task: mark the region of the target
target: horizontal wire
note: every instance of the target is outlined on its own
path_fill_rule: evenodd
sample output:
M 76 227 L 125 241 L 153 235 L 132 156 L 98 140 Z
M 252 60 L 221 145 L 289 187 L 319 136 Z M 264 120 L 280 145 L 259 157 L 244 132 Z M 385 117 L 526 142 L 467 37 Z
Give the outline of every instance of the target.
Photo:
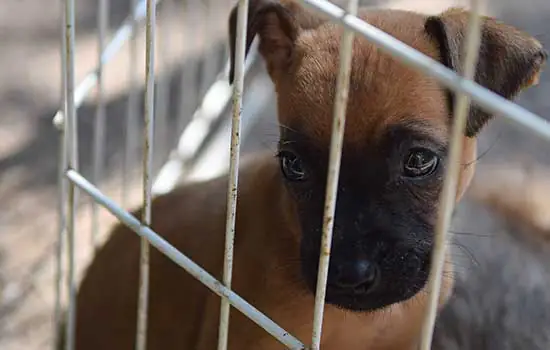
M 305 349 L 304 345 L 297 339 L 237 294 L 226 287 L 219 281 L 192 260 L 177 249 L 148 227 L 143 225 L 140 221 L 118 205 L 111 199 L 105 195 L 79 173 L 73 170 L 68 170 L 66 176 L 69 180 L 89 195 L 126 225 L 140 236 L 145 238 L 152 245 L 191 275 L 215 293 L 221 297 L 227 298 L 231 305 L 248 317 L 287 347 L 294 350 Z
M 140 21 L 146 18 L 146 6 L 147 0 L 141 0 L 137 5 L 134 13 L 127 17 L 123 23 L 115 33 L 113 38 L 105 48 L 101 57 L 100 64 L 105 65 L 112 59 L 113 59 L 127 41 L 131 38 L 133 31 L 134 21 Z M 74 98 L 75 108 L 79 108 L 93 88 L 97 83 L 99 71 L 99 64 L 91 70 L 76 87 L 74 91 Z M 53 118 L 54 125 L 59 129 L 63 128 L 64 118 L 63 110 L 61 109 L 56 112 Z M 163 0 L 157 0 L 155 5 L 157 5 Z
M 356 16 L 348 15 L 339 7 L 325 0 L 298 0 L 309 8 L 352 30 L 374 43 L 383 51 L 404 63 L 437 80 L 448 88 L 467 95 L 482 108 L 491 113 L 505 117 L 510 120 L 532 132 L 546 141 L 550 141 L 550 123 L 534 113 L 509 100 L 498 95 L 471 80 L 462 77 L 438 62 L 381 30 L 369 24 Z

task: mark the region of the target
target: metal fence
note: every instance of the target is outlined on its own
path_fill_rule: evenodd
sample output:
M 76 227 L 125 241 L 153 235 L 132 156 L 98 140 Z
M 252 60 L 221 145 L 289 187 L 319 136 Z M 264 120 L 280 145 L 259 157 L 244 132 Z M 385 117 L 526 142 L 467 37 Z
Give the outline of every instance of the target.
M 149 284 L 148 261 L 150 244 L 159 250 L 222 298 L 218 349 L 227 349 L 230 306 L 245 314 L 287 347 L 293 349 L 320 349 L 325 293 L 331 247 L 332 230 L 344 130 L 351 59 L 351 45 L 355 35 L 363 36 L 396 59 L 434 78 L 457 93 L 449 152 L 449 164 L 444 183 L 437 223 L 434 256 L 428 287 L 430 302 L 423 329 L 421 350 L 430 349 L 444 260 L 444 247 L 454 201 L 462 139 L 470 100 L 490 112 L 504 116 L 550 142 L 550 126 L 542 119 L 521 107 L 487 90 L 473 82 L 480 38 L 479 14 L 483 6 L 483 0 L 472 0 L 463 76 L 461 76 L 355 16 L 359 0 L 350 0 L 345 10 L 325 0 L 299 0 L 305 7 L 322 14 L 345 28 L 340 47 L 340 71 L 338 77 L 324 214 L 324 221 L 315 305 L 313 334 L 309 345 L 305 345 L 231 290 L 231 285 L 240 145 L 242 136 L 241 115 L 244 77 L 255 57 L 253 47 L 251 61 L 244 63 L 248 6 L 248 0 L 239 0 L 235 62 L 235 79 L 231 89 L 227 82 L 227 64 L 215 77 L 209 89 L 204 89 L 204 99 L 187 125 L 179 124 L 182 134 L 178 146 L 171 153 L 155 179 L 152 171 L 155 127 L 166 126 L 167 111 L 164 107 L 168 93 L 166 82 L 155 80 L 156 8 L 160 0 L 132 0 L 131 14 L 107 44 L 109 0 L 99 0 L 98 43 L 100 50 L 97 68 L 75 86 L 75 0 L 64 0 L 62 53 L 63 75 L 62 80 L 64 93 L 62 107 L 53 120 L 62 134 L 59 171 L 59 243 L 57 251 L 57 286 L 55 314 L 57 325 L 61 324 L 61 291 L 67 287 L 68 297 L 66 332 L 66 349 L 74 349 L 76 283 L 74 246 L 76 208 L 78 189 L 93 198 L 93 245 L 97 244 L 96 238 L 99 222 L 97 211 L 101 205 L 141 236 L 140 280 L 137 334 L 138 349 L 146 349 L 147 301 Z M 223 281 L 219 281 L 149 228 L 151 213 L 152 194 L 170 191 L 212 131 L 214 125 L 223 115 L 222 111 L 232 100 L 230 160 Z M 129 73 L 133 85 L 137 84 L 136 29 L 144 20 L 146 29 L 146 43 L 143 160 L 143 213 L 141 222 L 123 209 L 125 201 L 120 205 L 104 194 L 97 186 L 101 178 L 104 158 L 105 102 L 103 91 L 103 68 L 128 40 L 130 47 Z M 79 172 L 76 110 L 95 86 L 97 91 L 93 177 L 89 181 Z M 139 100 L 136 89 L 130 89 L 126 118 L 126 148 L 131 150 L 138 137 L 137 122 Z M 62 274 L 62 256 L 66 250 L 68 269 L 66 286 Z M 180 120 L 186 112 L 184 104 L 180 104 Z M 200 6 L 192 1 L 188 1 L 186 6 Z M 125 180 L 130 169 L 124 168 Z M 166 0 L 164 5 L 169 6 L 173 0 Z M 227 60 L 227 52 L 221 54 Z

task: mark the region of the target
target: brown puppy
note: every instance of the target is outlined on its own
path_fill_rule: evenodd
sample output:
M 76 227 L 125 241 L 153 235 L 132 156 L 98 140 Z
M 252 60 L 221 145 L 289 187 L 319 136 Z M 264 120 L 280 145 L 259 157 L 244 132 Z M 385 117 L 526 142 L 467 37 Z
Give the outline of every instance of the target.
M 416 347 L 427 296 L 423 291 L 428 277 L 436 212 L 445 166 L 452 102 L 451 95 L 435 81 L 397 62 L 362 38 L 355 39 L 350 92 L 330 269 L 322 344 L 323 349 L 347 349 L 408 350 Z M 234 263 L 234 290 L 306 344 L 310 338 L 317 271 L 334 94 L 338 69 L 338 51 L 342 29 L 307 12 L 292 2 L 250 1 L 249 38 L 260 35 L 260 50 L 276 89 L 281 129 L 278 157 L 262 153 L 242 164 Z M 77 310 L 77 349 L 129 349 L 134 348 L 138 277 L 139 241 L 128 228 L 119 224 L 90 267 L 80 287 Z M 212 350 L 216 348 L 220 299 L 157 251 L 152 251 L 148 349 Z M 153 229 L 215 276 L 221 278 L 224 238 L 226 177 L 202 183 L 184 186 L 153 201 Z M 509 99 L 532 82 L 547 57 L 538 42 L 517 30 L 486 17 L 477 81 Z M 436 17 L 401 11 L 362 9 L 360 17 L 451 68 L 460 71 L 461 48 L 468 14 L 460 10 L 451 10 Z M 260 349 L 282 349 L 282 345 L 234 309 L 230 322 L 229 348 L 233 350 Z M 460 199 L 471 179 L 476 151 L 476 135 L 491 116 L 475 108 L 469 116 L 458 195 Z M 451 279 L 444 280 L 442 304 L 451 292 Z M 230 33 L 234 44 L 235 10 L 230 19 Z

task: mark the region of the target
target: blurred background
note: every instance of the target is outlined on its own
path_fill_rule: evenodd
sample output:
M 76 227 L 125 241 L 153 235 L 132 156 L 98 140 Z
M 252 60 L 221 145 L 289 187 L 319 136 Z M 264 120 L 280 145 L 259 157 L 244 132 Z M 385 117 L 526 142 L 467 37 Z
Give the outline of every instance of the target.
M 45 2 L 25 0 L 1 0 L 0 5 L 0 200 L 0 350 L 43 349 L 51 343 L 54 298 L 55 254 L 58 230 L 57 216 L 59 132 L 51 122 L 60 105 L 61 79 L 60 43 L 61 33 L 61 1 Z M 154 161 L 154 175 L 162 174 L 156 189 L 163 190 L 177 172 L 165 165 L 168 159 L 178 159 L 196 146 L 201 152 L 186 159 L 183 179 L 202 179 L 224 172 L 228 163 L 230 105 L 228 101 L 229 86 L 220 76 L 226 63 L 227 16 L 234 2 L 226 0 L 165 0 L 158 6 L 157 51 L 157 119 Z M 142 20 L 137 35 L 137 85 L 132 85 L 129 75 L 130 50 L 126 44 L 104 67 L 104 87 L 107 125 L 104 140 L 103 174 L 97 183 L 106 194 L 127 208 L 137 205 L 141 199 L 140 180 L 144 76 L 144 28 Z M 527 169 L 538 164 L 550 164 L 550 146 L 504 120 L 497 120 L 485 130 L 480 140 L 478 176 L 493 164 L 513 163 Z M 252 59 L 246 78 L 243 125 L 245 135 L 243 153 L 261 149 L 275 150 L 277 128 L 272 86 L 259 59 Z M 550 4 L 549 0 L 488 0 L 487 12 L 536 36 L 546 47 L 550 47 Z M 76 0 L 76 79 L 77 85 L 98 64 L 97 36 L 98 0 Z M 78 112 L 80 171 L 89 179 L 93 174 L 94 124 L 97 106 L 96 91 L 93 87 Z M 467 199 L 461 207 L 454 225 L 463 231 L 476 232 L 474 246 L 503 222 Z M 77 267 L 79 274 L 89 261 L 91 250 L 92 214 L 89 198 L 81 194 L 77 222 Z M 542 116 L 550 117 L 550 71 L 541 76 L 540 85 L 524 93 L 517 102 Z M 361 1 L 365 4 L 437 13 L 452 5 L 467 5 L 467 1 L 427 0 Z M 110 3 L 107 43 L 129 14 L 130 0 L 117 0 Z M 132 131 L 127 128 L 127 105 L 131 86 L 137 88 L 139 99 Z M 210 119 L 207 137 L 202 137 L 198 127 L 187 132 L 190 138 L 180 141 L 180 136 L 193 118 L 197 120 Z M 115 219 L 101 208 L 99 215 L 101 239 Z M 134 132 L 136 138 L 127 152 L 126 137 Z M 180 142 L 180 152 L 174 152 Z

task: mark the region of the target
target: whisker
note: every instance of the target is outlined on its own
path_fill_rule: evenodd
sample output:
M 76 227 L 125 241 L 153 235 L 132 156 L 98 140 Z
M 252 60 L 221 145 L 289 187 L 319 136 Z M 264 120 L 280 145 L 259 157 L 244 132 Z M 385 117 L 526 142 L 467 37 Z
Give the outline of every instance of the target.
M 286 125 L 279 123 L 277 123 L 278 128 L 279 127 L 297 134 L 301 134 L 300 132 Z
M 483 152 L 474 160 L 465 164 L 464 165 L 464 166 L 468 166 L 475 163 L 479 162 L 484 156 L 488 154 L 488 152 L 492 150 L 492 149 L 496 144 L 498 142 L 502 135 L 502 132 L 498 132 L 500 133 L 495 137 L 495 139 L 489 147 Z
M 461 231 L 457 231 L 449 230 L 448 232 L 454 235 L 469 236 L 479 237 L 486 238 L 490 238 L 494 237 L 494 235 L 488 234 L 483 234 L 472 232 Z
M 295 129 L 287 125 L 286 125 L 279 123 L 281 122 L 269 120 L 271 121 L 266 121 L 266 124 L 272 127 L 276 127 L 284 129 L 292 132 L 298 134 L 302 134 L 302 133 Z
M 465 246 L 462 244 L 455 242 L 450 243 L 454 246 L 458 247 L 461 251 L 461 252 L 465 254 L 475 266 L 479 267 L 480 265 L 479 263 L 472 252 Z

